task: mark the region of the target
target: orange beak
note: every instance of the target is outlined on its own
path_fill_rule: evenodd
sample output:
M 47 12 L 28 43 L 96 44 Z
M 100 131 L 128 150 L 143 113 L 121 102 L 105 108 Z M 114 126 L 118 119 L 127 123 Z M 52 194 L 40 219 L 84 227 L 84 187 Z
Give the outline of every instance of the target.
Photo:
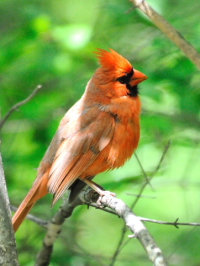
M 139 71 L 135 69 L 134 70 L 134 74 L 131 79 L 130 84 L 132 86 L 134 86 L 147 79 L 149 78 L 146 76 L 146 75 Z

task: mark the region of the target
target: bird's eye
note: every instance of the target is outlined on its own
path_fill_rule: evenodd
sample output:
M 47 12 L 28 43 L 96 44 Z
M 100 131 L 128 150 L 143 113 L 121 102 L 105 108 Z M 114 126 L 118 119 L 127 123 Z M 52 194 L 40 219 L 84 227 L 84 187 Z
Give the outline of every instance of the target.
M 127 74 L 116 79 L 118 81 L 122 84 L 128 84 L 130 80 L 134 73 L 133 70 L 129 73 L 125 73 Z
M 117 81 L 118 81 L 122 84 L 127 84 L 129 80 L 129 77 L 128 79 L 127 75 L 123 76 L 122 76 L 118 78 L 117 77 Z

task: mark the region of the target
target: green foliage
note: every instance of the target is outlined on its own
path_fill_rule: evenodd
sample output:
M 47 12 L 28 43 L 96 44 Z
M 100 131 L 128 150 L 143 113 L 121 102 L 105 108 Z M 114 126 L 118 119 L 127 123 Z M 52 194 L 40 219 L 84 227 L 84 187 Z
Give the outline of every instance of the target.
M 38 84 L 42 84 L 43 88 L 34 99 L 14 113 L 5 124 L 1 134 L 2 152 L 10 200 L 13 205 L 18 205 L 29 189 L 35 177 L 38 165 L 56 130 L 58 123 L 66 111 L 80 98 L 89 79 L 97 67 L 97 60 L 92 52 L 98 47 L 106 49 L 111 47 L 129 59 L 135 67 L 149 76 L 148 80 L 141 84 L 140 91 L 143 107 L 141 123 L 142 130 L 141 139 L 137 154 L 146 172 L 150 174 L 154 171 L 168 141 L 172 140 L 171 146 L 160 169 L 143 194 L 154 198 L 141 198 L 135 208 L 136 215 L 173 222 L 179 217 L 181 222 L 199 222 L 199 208 L 198 203 L 200 199 L 199 187 L 200 157 L 199 133 L 200 121 L 200 88 L 199 84 L 200 74 L 188 59 L 143 15 L 137 9 L 124 13 L 131 8 L 130 2 L 121 0 L 75 1 L 40 1 L 34 0 L 30 2 L 20 0 L 18 1 L 1 1 L 0 6 L 1 26 L 0 59 L 1 81 L 0 98 L 1 114 L 3 118 L 13 105 L 27 97 Z M 118 243 L 123 223 L 119 218 L 84 206 L 78 208 L 66 223 L 61 236 L 55 246 L 51 265 L 108 265 Z M 163 250 L 171 265 L 196 265 L 200 262 L 199 245 L 199 228 L 181 227 L 177 231 L 176 227 L 153 224 L 148 224 L 149 229 Z M 199 50 L 200 46 L 199 5 L 198 1 L 169 1 L 153 2 L 154 7 L 164 16 Z M 129 205 L 133 202 L 135 196 L 129 196 L 125 193 L 137 194 L 144 181 L 142 172 L 134 156 L 123 168 L 96 176 L 95 181 L 107 189 L 113 191 Z M 45 231 L 31 222 L 25 221 L 17 234 L 17 242 L 21 265 L 33 265 L 34 258 L 41 246 Z M 136 240 L 132 239 L 122 250 L 115 265 L 126 265 L 145 266 L 149 265 L 145 253 Z M 50 218 L 59 206 L 60 202 L 51 210 L 51 196 L 48 196 L 35 206 L 32 213 L 44 219 Z

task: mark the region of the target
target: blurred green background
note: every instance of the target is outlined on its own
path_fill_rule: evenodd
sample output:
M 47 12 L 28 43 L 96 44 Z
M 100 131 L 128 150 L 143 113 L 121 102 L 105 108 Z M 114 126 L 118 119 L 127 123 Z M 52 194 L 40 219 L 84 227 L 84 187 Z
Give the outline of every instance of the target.
M 98 65 L 93 52 L 97 47 L 105 49 L 113 48 L 132 62 L 134 67 L 148 75 L 149 79 L 140 85 L 140 92 L 143 105 L 143 111 L 141 119 L 141 139 L 137 154 L 146 172 L 150 175 L 155 169 L 168 141 L 172 143 L 161 167 L 151 182 L 152 187 L 147 186 L 143 195 L 148 196 L 140 199 L 134 210 L 138 216 L 173 222 L 179 217 L 181 222 L 200 222 L 199 204 L 200 200 L 200 136 L 199 132 L 200 124 L 200 73 L 175 45 L 170 42 L 147 18 L 136 9 L 126 13 L 131 7 L 130 1 L 114 0 L 73 0 L 48 1 L 0 0 L 1 25 L 0 30 L 0 78 L 1 82 L 0 95 L 1 117 L 5 115 L 13 105 L 27 97 L 39 83 L 44 87 L 32 100 L 13 114 L 5 124 L 1 133 L 1 147 L 10 200 L 13 205 L 19 205 L 34 181 L 37 167 L 57 128 L 59 122 L 63 115 L 82 95 L 87 82 L 93 74 Z M 57 266 L 108 265 L 119 241 L 123 224 L 122 220 L 108 213 L 83 206 L 76 209 L 72 216 L 65 224 L 61 235 L 55 244 L 51 265 Z M 178 229 L 172 226 L 147 223 L 147 227 L 163 251 L 171 265 L 186 265 L 195 266 L 200 265 L 200 229 L 196 227 L 182 226 Z M 200 51 L 200 42 L 199 1 L 179 1 L 163 0 L 161 1 L 147 1 L 174 26 Z M 136 198 L 126 193 L 138 193 L 145 179 L 134 156 L 123 168 L 97 176 L 94 180 L 108 190 L 113 191 L 130 206 Z M 16 235 L 20 265 L 33 265 L 35 257 L 42 244 L 45 230 L 29 221 L 25 221 Z M 148 260 L 145 252 L 137 240 L 132 239 L 121 251 L 115 264 L 117 266 L 123 265 L 145 266 L 152 265 Z M 48 220 L 55 213 L 62 201 L 51 208 L 52 195 L 48 195 L 35 206 L 31 213 Z M 130 232 L 126 232 L 126 239 Z

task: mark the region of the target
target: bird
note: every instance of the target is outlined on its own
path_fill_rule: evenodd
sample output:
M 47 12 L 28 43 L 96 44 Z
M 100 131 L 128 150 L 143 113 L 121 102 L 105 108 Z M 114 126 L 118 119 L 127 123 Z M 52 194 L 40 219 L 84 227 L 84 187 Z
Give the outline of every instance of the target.
M 141 102 L 139 95 L 138 84 L 147 79 L 147 76 L 134 68 L 128 60 L 112 49 L 106 50 L 98 48 L 94 53 L 98 60 L 100 65 L 96 70 L 94 74 L 87 84 L 85 91 L 81 98 L 66 113 L 60 123 L 58 129 L 49 146 L 37 170 L 37 176 L 29 192 L 15 213 L 12 220 L 15 233 L 24 219 L 36 202 L 47 194 L 52 192 L 53 196 L 52 206 L 58 201 L 68 189 L 71 190 L 69 200 L 73 201 L 78 195 L 84 186 L 88 185 L 96 191 L 101 196 L 105 195 L 105 191 L 98 185 L 92 181 L 95 176 L 102 172 L 120 167 L 131 157 L 138 145 L 140 137 L 140 124 Z

